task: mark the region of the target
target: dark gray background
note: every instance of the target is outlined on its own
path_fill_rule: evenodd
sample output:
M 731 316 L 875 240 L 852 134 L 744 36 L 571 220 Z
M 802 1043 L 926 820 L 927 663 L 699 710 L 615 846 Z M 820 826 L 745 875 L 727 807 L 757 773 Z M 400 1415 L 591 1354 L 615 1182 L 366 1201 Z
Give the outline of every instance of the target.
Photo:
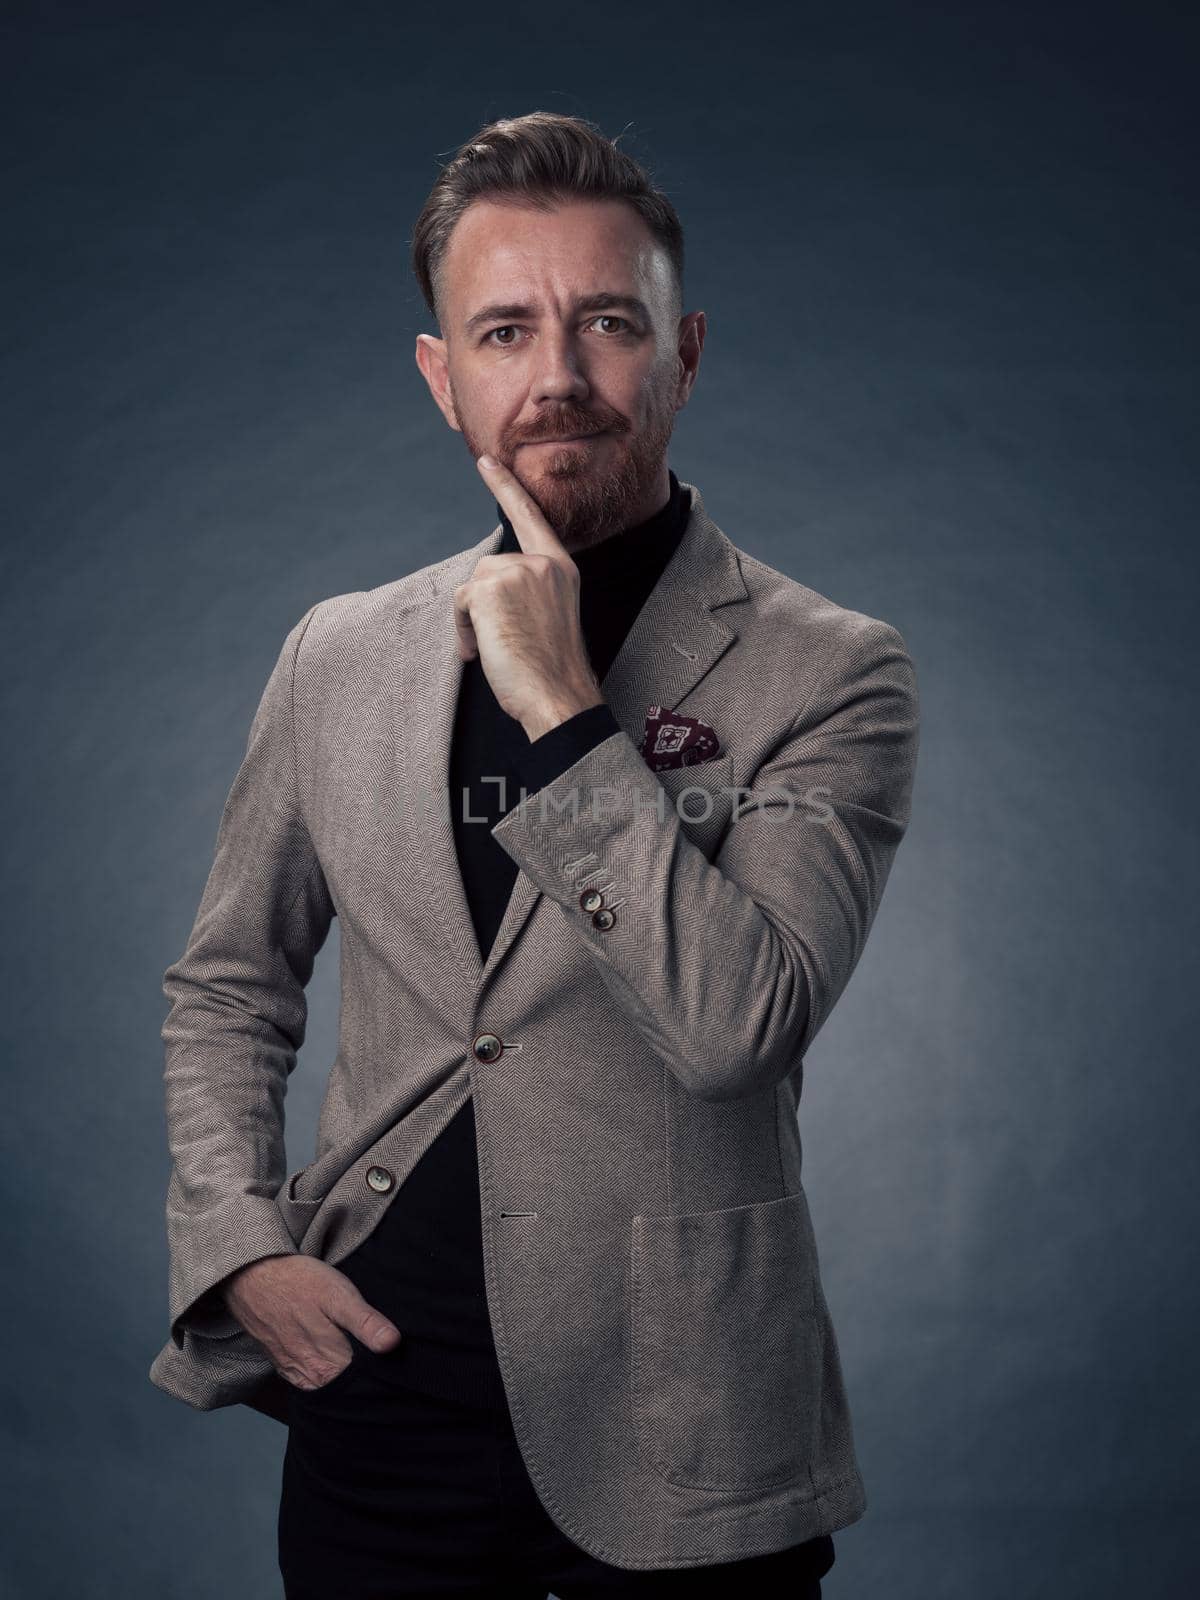
M 899 626 L 920 672 L 924 732 L 914 817 L 861 968 L 807 1062 L 805 1169 L 871 1503 L 866 1519 L 838 1536 L 829 1600 L 1191 1597 L 1196 1589 L 1196 974 L 1196 141 L 1187 111 L 1198 59 L 1184 8 L 924 5 L 643 9 L 618 0 L 602 8 L 430 7 L 425 21 L 396 5 L 19 6 L 5 11 L 7 191 L 3 691 L 7 720 L 4 1178 L 11 1267 L 5 1387 L 4 1594 L 193 1600 L 279 1594 L 273 1534 L 284 1429 L 244 1408 L 198 1414 L 150 1386 L 146 1368 L 167 1334 L 160 974 L 185 943 L 255 704 L 287 630 L 316 599 L 383 583 L 478 540 L 495 522 L 490 496 L 429 397 L 411 352 L 427 320 L 407 264 L 407 236 L 440 160 L 488 118 L 540 108 L 580 112 L 623 140 L 674 197 L 688 234 L 687 308 L 707 310 L 709 343 L 669 459 L 736 543 L 837 600 Z M 312 987 L 312 1025 L 289 1103 L 292 1163 L 305 1160 L 336 1029 L 336 924 Z

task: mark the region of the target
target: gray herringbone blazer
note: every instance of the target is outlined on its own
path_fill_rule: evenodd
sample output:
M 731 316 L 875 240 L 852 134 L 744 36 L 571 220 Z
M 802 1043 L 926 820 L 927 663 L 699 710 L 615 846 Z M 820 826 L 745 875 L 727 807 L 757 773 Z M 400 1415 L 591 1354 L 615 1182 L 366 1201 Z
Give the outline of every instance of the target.
M 588 1552 L 625 1568 L 735 1561 L 847 1526 L 866 1505 L 802 1177 L 797 1115 L 804 1056 L 856 968 L 908 819 L 918 740 L 916 678 L 901 635 L 887 623 L 842 607 L 737 549 L 693 495 L 687 530 L 601 685 L 622 728 L 505 815 L 492 831 L 520 868 L 495 944 L 482 964 L 456 859 L 446 774 L 459 675 L 451 592 L 501 540 L 500 525 L 471 549 L 377 588 L 317 603 L 291 628 L 267 685 L 220 824 L 214 863 L 184 955 L 166 970 L 165 1093 L 173 1167 L 167 1200 L 171 1333 L 149 1371 L 159 1388 L 202 1410 L 247 1400 L 275 1375 L 265 1352 L 207 1291 L 234 1268 L 268 1253 L 300 1251 L 337 1264 L 368 1235 L 427 1146 L 474 1095 L 489 1312 L 516 1433 L 532 1480 L 557 1525 Z M 335 913 L 341 930 L 341 1027 L 310 1165 L 285 1173 L 284 1094 L 306 1026 L 305 986 Z M 714 728 L 721 753 L 698 765 L 655 774 L 638 749 L 648 706 L 673 708 Z M 581 905 L 584 888 L 601 889 L 611 918 Z

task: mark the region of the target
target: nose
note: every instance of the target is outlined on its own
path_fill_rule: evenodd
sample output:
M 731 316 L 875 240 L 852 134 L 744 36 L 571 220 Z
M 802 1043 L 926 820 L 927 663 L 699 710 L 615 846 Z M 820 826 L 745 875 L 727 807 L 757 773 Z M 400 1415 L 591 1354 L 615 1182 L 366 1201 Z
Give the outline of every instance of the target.
M 591 391 L 579 360 L 573 337 L 567 330 L 548 328 L 539 337 L 537 348 L 537 364 L 533 379 L 530 399 L 536 404 L 548 401 L 583 400 Z

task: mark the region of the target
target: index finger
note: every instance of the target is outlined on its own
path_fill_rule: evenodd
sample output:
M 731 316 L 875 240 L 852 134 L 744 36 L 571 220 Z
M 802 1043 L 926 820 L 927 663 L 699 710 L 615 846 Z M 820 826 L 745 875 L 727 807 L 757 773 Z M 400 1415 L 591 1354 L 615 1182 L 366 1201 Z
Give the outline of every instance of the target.
M 558 557 L 566 556 L 568 552 L 536 503 L 512 473 L 491 455 L 483 454 L 477 458 L 477 465 L 511 522 L 523 552 Z

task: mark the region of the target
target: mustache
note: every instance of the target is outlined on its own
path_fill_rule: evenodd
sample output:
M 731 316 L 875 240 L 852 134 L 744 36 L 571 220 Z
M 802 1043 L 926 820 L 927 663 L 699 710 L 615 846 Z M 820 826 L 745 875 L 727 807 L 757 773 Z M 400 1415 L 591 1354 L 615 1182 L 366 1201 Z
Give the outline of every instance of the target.
M 589 435 L 601 432 L 625 432 L 624 420 L 614 415 L 607 420 L 590 413 L 578 412 L 561 413 L 553 419 L 548 418 L 540 425 L 513 439 L 513 445 L 558 438 L 562 436 Z

